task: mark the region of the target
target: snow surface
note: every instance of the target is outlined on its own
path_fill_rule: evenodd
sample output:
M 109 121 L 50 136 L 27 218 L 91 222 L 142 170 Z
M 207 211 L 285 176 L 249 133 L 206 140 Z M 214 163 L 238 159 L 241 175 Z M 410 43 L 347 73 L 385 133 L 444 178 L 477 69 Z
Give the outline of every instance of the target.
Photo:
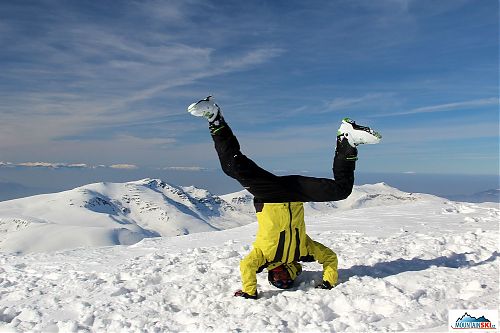
M 156 179 L 144 179 L 139 181 L 126 183 L 96 183 L 59 193 L 41 195 L 8 201 L 0 202 L 0 250 L 21 253 L 59 250 L 71 248 L 116 245 L 132 245 L 146 237 L 175 236 L 198 232 L 215 231 L 239 226 L 254 222 L 255 219 L 250 212 L 244 215 L 230 204 L 205 190 L 192 187 L 181 187 L 173 186 Z
M 258 274 L 259 300 L 249 300 L 232 297 L 233 292 L 240 287 L 239 261 L 250 251 L 257 227 L 251 209 L 251 196 L 245 191 L 216 198 L 202 189 L 173 187 L 155 179 L 122 184 L 92 184 L 71 191 L 3 202 L 0 209 L 0 332 L 228 332 L 378 332 L 383 331 L 448 332 L 448 309 L 497 309 L 499 301 L 499 255 L 498 232 L 500 212 L 498 204 L 476 204 L 450 201 L 429 195 L 405 193 L 384 184 L 365 185 L 356 188 L 347 200 L 331 203 L 310 203 L 306 205 L 306 224 L 309 236 L 333 249 L 338 254 L 340 283 L 330 291 L 313 288 L 321 279 L 321 265 L 307 262 L 294 290 L 278 290 L 268 284 L 265 272 Z

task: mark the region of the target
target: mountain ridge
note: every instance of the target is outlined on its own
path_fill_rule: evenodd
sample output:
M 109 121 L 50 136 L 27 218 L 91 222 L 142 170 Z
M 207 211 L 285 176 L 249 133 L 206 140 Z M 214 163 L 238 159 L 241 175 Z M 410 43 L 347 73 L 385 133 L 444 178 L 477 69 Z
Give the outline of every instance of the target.
M 145 238 L 179 236 L 193 233 L 217 231 L 243 226 L 256 221 L 252 195 L 245 190 L 220 196 L 213 195 L 209 191 L 192 186 L 185 187 L 172 185 L 159 179 L 144 178 L 140 180 L 123 183 L 100 182 L 81 186 L 71 190 L 50 194 L 46 194 L 0 202 L 0 250 L 19 253 L 49 250 L 61 250 L 69 248 L 134 244 Z M 352 194 L 345 200 L 335 202 L 305 203 L 306 215 L 332 214 L 336 211 L 416 202 L 420 200 L 446 200 L 431 195 L 407 193 L 391 187 L 384 183 L 355 186 Z

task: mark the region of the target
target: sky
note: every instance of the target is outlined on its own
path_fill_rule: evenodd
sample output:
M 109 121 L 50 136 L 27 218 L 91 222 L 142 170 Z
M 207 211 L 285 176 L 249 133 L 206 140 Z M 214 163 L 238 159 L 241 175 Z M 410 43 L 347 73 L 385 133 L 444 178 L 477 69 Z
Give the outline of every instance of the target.
M 205 121 L 191 116 L 185 111 L 188 104 L 213 94 L 240 141 L 244 152 L 262 166 L 277 173 L 305 173 L 313 175 L 330 170 L 336 132 L 342 118 L 349 117 L 382 133 L 381 144 L 360 147 L 357 171 L 372 173 L 499 175 L 499 4 L 497 0 L 458 0 L 222 1 L 189 0 L 163 1 L 0 1 L 0 168 L 41 168 L 40 164 L 86 168 L 161 170 L 185 170 L 195 173 L 219 168 Z

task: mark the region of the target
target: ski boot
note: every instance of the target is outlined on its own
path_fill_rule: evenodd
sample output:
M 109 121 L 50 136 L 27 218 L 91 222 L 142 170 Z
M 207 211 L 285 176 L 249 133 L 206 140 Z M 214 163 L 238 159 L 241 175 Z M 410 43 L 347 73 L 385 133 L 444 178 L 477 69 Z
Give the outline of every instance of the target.
M 194 116 L 203 117 L 208 120 L 211 134 L 214 134 L 218 131 L 227 126 L 222 114 L 220 107 L 214 102 L 212 95 L 207 97 L 188 106 L 187 111 Z
M 344 118 L 340 127 L 337 134 L 338 137 L 345 137 L 350 145 L 353 147 L 355 147 L 361 144 L 375 144 L 379 143 L 382 137 L 379 133 L 373 130 L 368 127 L 359 125 L 352 120 L 348 118 Z
M 203 117 L 207 119 L 210 122 L 214 121 L 217 116 L 220 112 L 220 108 L 213 100 L 213 96 L 209 96 L 197 102 L 193 103 L 188 106 L 187 111 L 194 116 Z
M 365 126 L 358 125 L 352 120 L 348 118 L 344 118 L 337 134 L 336 156 L 344 160 L 351 161 L 356 161 L 358 158 L 358 152 L 356 147 L 361 144 L 375 144 L 380 142 L 381 136 L 380 134 Z

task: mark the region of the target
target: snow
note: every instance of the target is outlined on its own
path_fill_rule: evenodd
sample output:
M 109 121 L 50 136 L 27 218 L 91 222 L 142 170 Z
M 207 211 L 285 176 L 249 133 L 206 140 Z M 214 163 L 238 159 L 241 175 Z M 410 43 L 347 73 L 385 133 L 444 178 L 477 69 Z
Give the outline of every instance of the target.
M 448 332 L 448 309 L 498 309 L 499 279 L 499 255 L 498 232 L 500 212 L 498 204 L 455 202 L 429 195 L 405 193 L 384 184 L 365 185 L 356 188 L 349 198 L 341 202 L 306 205 L 306 223 L 309 236 L 333 249 L 338 254 L 340 283 L 333 290 L 321 290 L 313 288 L 321 279 L 321 266 L 316 263 L 304 263 L 304 270 L 293 290 L 279 290 L 268 284 L 265 272 L 258 274 L 259 300 L 232 297 L 233 292 L 240 287 L 239 262 L 250 250 L 256 231 L 255 217 L 250 218 L 251 197 L 244 191 L 219 197 L 213 196 L 203 189 L 174 187 L 155 179 L 122 184 L 92 184 L 71 191 L 3 202 L 0 208 L 0 332 L 265 332 L 378 332 L 395 331 L 426 332 Z M 167 224 L 178 218 L 175 229 L 194 222 L 196 217 L 199 224 L 210 224 L 213 228 L 194 228 L 186 235 L 168 235 Z M 167 221 L 159 219 L 159 210 L 172 217 Z M 114 205 L 103 204 L 96 197 Z M 122 199 L 127 193 L 130 203 Z
M 60 250 L 69 248 L 117 245 L 131 245 L 146 237 L 163 236 L 173 236 L 232 228 L 253 222 L 254 218 L 250 212 L 243 214 L 230 204 L 205 190 L 192 187 L 176 187 L 155 179 L 144 179 L 139 181 L 126 183 L 96 183 L 59 193 L 41 195 L 8 201 L 0 202 L 0 250 L 19 253 L 36 252 L 46 250 Z

